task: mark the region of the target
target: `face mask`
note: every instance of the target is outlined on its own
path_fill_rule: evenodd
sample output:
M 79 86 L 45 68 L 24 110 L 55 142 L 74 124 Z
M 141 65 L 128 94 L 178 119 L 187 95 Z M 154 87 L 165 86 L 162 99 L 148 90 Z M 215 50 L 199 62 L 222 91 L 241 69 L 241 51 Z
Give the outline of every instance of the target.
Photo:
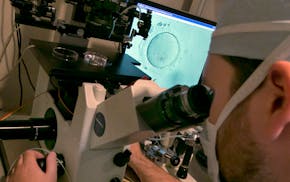
M 208 163 L 208 173 L 211 178 L 212 178 L 213 182 L 218 182 L 218 172 L 219 174 L 218 161 L 216 160 L 216 156 L 215 152 L 216 152 L 215 148 L 215 144 L 217 129 L 214 125 L 209 122 L 209 119 L 206 119 L 205 124 L 205 128 L 203 131 L 200 136 L 200 140 L 205 154 L 206 154 Z
M 201 136 L 201 142 L 203 146 L 204 151 L 207 156 L 208 162 L 208 173 L 212 179 L 213 182 L 219 182 L 219 167 L 216 154 L 216 142 L 217 132 L 219 128 L 232 111 L 234 110 L 237 105 L 241 102 L 255 90 L 262 82 L 265 78 L 272 64 L 277 60 L 286 60 L 290 61 L 290 34 L 285 40 L 280 43 L 272 52 L 259 66 L 246 81 L 236 92 L 228 102 L 220 114 L 215 125 L 211 124 L 207 119 L 206 123 L 206 127 L 203 134 Z M 276 22 L 265 22 L 249 23 L 226 26 L 219 29 L 212 36 L 221 36 L 227 34 L 261 32 L 290 31 L 290 21 L 278 21 Z

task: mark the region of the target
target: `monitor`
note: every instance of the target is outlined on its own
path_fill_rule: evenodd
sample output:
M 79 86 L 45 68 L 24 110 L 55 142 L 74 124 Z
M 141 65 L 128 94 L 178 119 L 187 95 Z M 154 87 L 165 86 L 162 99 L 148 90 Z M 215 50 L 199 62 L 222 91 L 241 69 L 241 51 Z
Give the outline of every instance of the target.
M 148 1 L 142 1 L 137 4 L 139 11 L 145 12 L 148 10 L 152 10 L 152 23 L 148 38 L 144 40 L 143 37 L 135 36 L 132 41 L 132 47 L 126 49 L 125 53 L 141 64 L 135 66 L 145 73 L 161 87 L 164 88 L 169 88 L 178 84 L 190 86 L 197 84 L 199 80 L 207 56 L 212 33 L 215 29 L 215 23 L 211 21 L 207 20 L 179 11 Z M 137 29 L 138 18 L 135 18 L 131 29 Z

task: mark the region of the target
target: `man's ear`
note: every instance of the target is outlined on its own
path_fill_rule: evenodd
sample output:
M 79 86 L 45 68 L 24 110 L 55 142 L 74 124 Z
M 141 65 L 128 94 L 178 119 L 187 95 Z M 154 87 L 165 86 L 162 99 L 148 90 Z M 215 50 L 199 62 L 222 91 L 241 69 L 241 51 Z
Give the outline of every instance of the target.
M 271 85 L 271 90 L 269 91 L 272 91 L 271 95 L 272 97 L 271 102 L 270 121 L 269 119 L 268 131 L 271 136 L 272 140 L 279 138 L 283 132 L 286 132 L 285 129 L 289 130 L 288 132 L 290 132 L 289 127 L 290 121 L 290 62 L 286 61 L 276 61 L 271 67 L 268 74 L 266 82 Z

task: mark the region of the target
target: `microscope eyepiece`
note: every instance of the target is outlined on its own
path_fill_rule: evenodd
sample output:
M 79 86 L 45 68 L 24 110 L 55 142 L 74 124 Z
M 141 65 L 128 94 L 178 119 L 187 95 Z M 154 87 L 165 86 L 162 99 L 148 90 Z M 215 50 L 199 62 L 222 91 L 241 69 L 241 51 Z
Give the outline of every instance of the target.
M 177 85 L 163 92 L 157 96 L 147 100 L 143 103 L 137 106 L 137 110 L 140 116 L 153 130 L 157 132 L 162 131 L 175 130 L 181 128 L 187 127 L 201 122 L 208 116 L 211 104 L 213 97 L 213 91 L 207 87 L 203 85 L 199 84 L 191 87 L 181 85 Z

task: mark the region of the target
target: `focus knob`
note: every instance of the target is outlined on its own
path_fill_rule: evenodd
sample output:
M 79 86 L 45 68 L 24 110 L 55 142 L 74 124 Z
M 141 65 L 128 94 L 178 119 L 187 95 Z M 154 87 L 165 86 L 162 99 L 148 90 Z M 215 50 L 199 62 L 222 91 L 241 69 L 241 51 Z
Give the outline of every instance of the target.
M 115 155 L 113 161 L 116 166 L 121 167 L 125 166 L 129 161 L 130 160 L 131 152 L 128 150 L 123 151 L 125 152 L 120 152 Z

